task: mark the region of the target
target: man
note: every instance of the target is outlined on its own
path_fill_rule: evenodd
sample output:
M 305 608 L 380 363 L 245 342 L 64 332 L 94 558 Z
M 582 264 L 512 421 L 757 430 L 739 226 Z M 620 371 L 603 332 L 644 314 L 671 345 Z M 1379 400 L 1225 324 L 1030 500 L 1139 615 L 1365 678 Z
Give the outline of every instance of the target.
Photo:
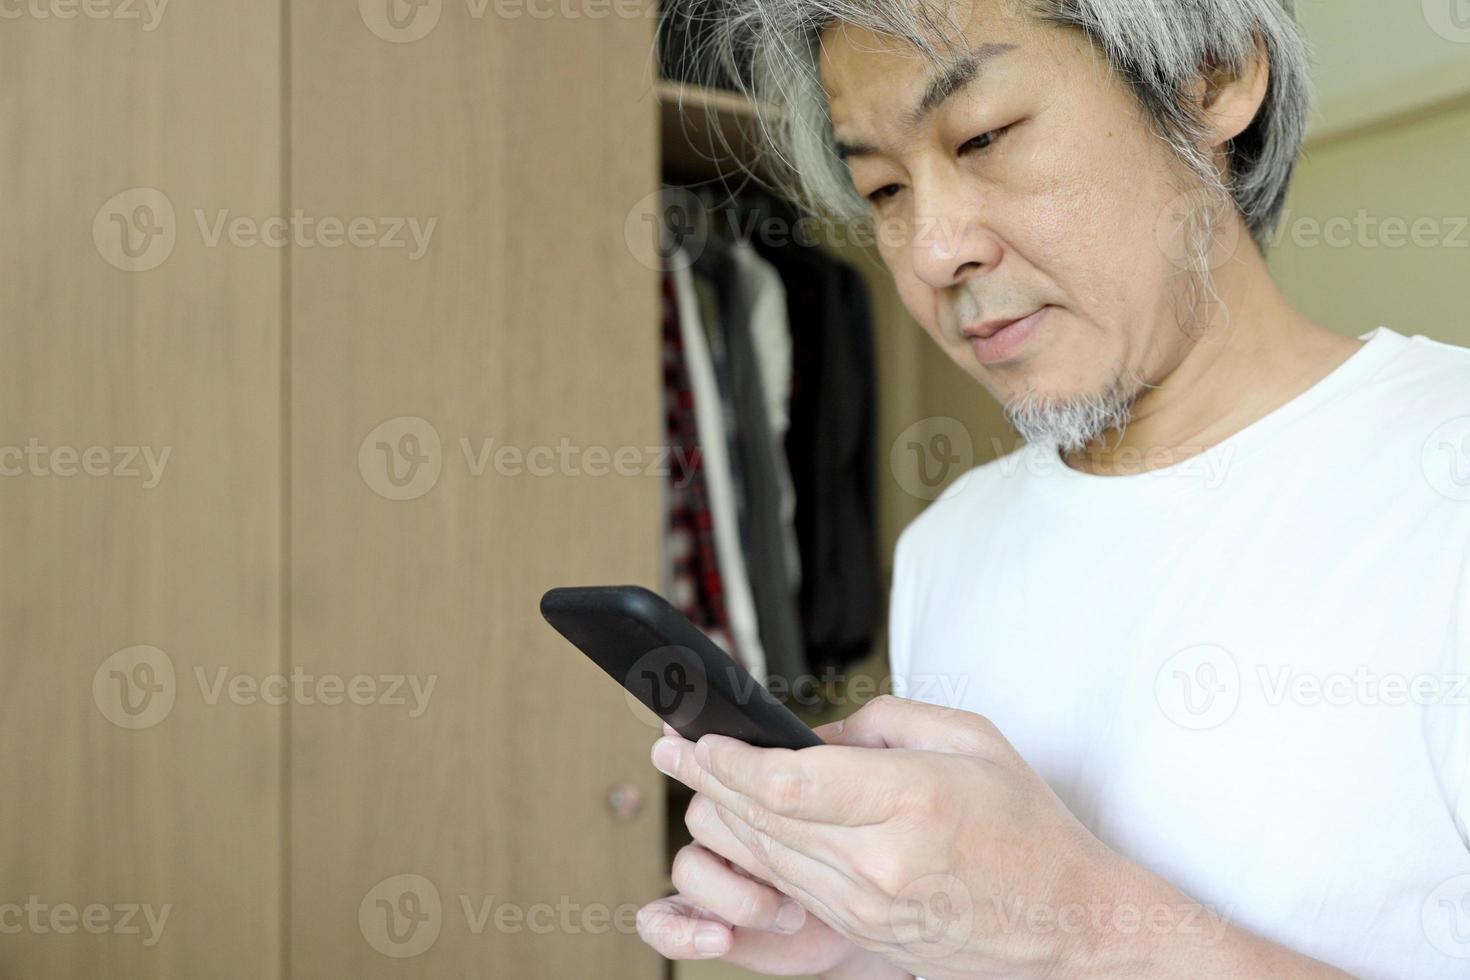
M 1293 311 L 1270 277 L 1261 250 L 1280 214 L 1308 114 L 1305 55 L 1288 0 L 976 0 L 938 9 L 892 0 L 747 0 L 722 14 L 719 45 L 744 54 L 754 95 L 784 107 L 771 126 L 809 204 L 849 218 L 862 201 L 905 306 L 935 341 L 1001 403 L 1028 445 L 963 477 L 903 533 L 896 556 L 890 631 L 895 686 L 955 694 L 947 706 L 883 697 L 821 734 L 831 744 L 798 752 L 755 749 L 725 738 L 659 740 L 654 763 L 699 791 L 686 817 L 695 840 L 673 866 L 678 894 L 642 910 L 640 935 L 669 958 L 720 957 L 761 973 L 844 977 L 1390 977 L 1417 980 L 1470 976 L 1470 404 L 1470 352 L 1380 327 L 1354 340 Z

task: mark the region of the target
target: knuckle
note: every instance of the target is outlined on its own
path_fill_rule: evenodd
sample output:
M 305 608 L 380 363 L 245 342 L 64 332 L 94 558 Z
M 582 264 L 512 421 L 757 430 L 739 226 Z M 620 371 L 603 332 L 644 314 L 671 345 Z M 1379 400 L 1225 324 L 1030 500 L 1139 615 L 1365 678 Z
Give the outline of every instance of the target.
M 858 876 L 883 895 L 894 896 L 907 884 L 907 874 L 901 862 L 889 853 L 876 852 L 864 855 L 857 860 L 854 869 Z
M 696 840 L 700 839 L 703 831 L 712 826 L 712 822 L 718 818 L 713 801 L 706 795 L 697 793 L 691 800 L 685 812 L 685 825 Z
M 672 863 L 671 872 L 671 880 L 674 886 L 681 892 L 687 892 L 697 882 L 698 872 L 699 855 L 696 850 L 696 845 L 690 844 L 683 847 L 677 852 Z
M 779 814 L 793 814 L 800 811 L 805 791 L 805 779 L 800 773 L 787 769 L 772 772 L 767 788 L 769 809 Z
M 991 740 L 1000 737 L 1000 731 L 993 721 L 988 716 L 980 714 L 973 714 L 972 725 L 977 735 L 986 740 Z
M 752 883 L 748 887 L 742 888 L 740 896 L 735 901 L 732 909 L 733 923 L 747 927 L 764 927 L 769 925 L 772 918 L 767 909 L 768 901 L 761 888 Z
M 635 917 L 635 926 L 640 937 L 645 943 L 659 948 L 662 941 L 663 932 L 668 926 L 673 916 L 672 912 L 665 903 L 652 903 L 640 909 Z
M 900 703 L 901 699 L 891 693 L 880 693 L 866 702 L 860 710 L 867 713 L 885 713 L 890 711 Z
M 954 806 L 954 802 L 949 794 L 937 791 L 933 786 L 915 786 L 903 795 L 903 811 L 925 823 L 947 823 Z
M 850 903 L 846 913 L 849 919 L 849 935 L 859 940 L 874 941 L 881 941 L 892 934 L 893 917 L 892 913 L 893 905 L 891 900 L 876 895 L 861 895 Z

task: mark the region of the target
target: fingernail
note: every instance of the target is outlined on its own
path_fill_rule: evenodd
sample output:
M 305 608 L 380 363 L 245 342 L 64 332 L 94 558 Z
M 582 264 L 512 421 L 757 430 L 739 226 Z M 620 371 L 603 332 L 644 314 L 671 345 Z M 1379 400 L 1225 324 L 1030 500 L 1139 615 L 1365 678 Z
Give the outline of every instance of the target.
M 701 925 L 696 928 L 693 943 L 695 950 L 700 953 L 710 955 L 722 954 L 726 949 L 726 937 L 723 930 L 718 927 Z
M 673 740 L 668 738 L 662 738 L 655 743 L 652 752 L 652 761 L 656 768 L 667 775 L 673 776 L 678 764 L 679 756 L 679 750 Z
M 780 907 L 775 919 L 775 924 L 779 932 L 792 933 L 797 931 L 803 923 L 805 915 L 804 909 L 794 901 L 786 900 Z

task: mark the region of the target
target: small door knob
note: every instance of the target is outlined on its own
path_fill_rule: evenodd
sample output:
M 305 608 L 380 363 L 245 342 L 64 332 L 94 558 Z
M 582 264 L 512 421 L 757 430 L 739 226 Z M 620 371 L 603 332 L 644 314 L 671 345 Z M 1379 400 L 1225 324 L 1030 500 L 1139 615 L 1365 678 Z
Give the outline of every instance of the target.
M 610 789 L 607 799 L 608 808 L 615 817 L 621 820 L 631 820 L 640 812 L 643 802 L 641 789 L 634 785 L 625 783 L 616 785 Z

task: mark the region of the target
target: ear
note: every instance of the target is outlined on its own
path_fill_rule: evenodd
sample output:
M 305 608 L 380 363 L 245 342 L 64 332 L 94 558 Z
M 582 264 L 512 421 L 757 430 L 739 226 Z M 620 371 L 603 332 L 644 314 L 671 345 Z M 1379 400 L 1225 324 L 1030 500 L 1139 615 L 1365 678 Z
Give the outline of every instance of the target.
M 1264 101 L 1270 78 L 1269 56 L 1263 40 L 1258 34 L 1255 39 L 1255 52 L 1238 72 L 1231 72 L 1220 66 L 1206 66 L 1194 86 L 1193 94 L 1208 135 L 1209 145 L 1202 148 L 1214 151 L 1223 150 L 1224 145 L 1247 129 L 1258 113 Z

